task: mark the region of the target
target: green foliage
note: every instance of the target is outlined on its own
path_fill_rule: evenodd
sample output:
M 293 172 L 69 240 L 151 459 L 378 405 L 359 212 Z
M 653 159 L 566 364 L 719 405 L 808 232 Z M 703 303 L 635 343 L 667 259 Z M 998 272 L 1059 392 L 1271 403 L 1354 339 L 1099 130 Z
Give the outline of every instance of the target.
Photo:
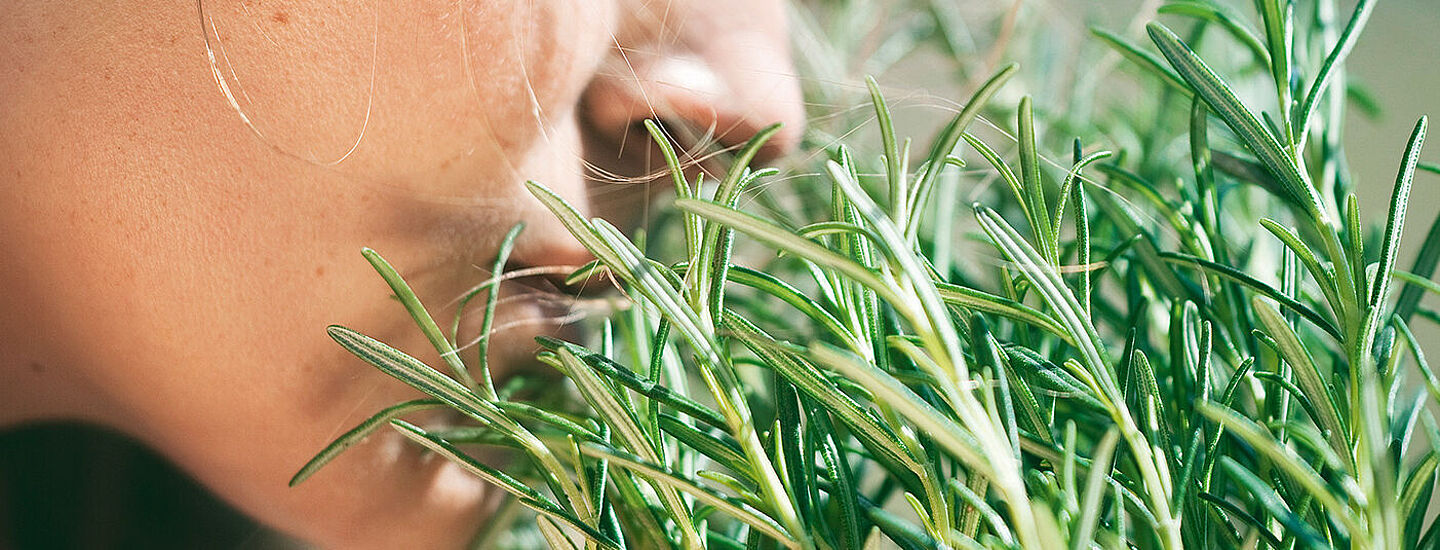
M 1440 230 L 1432 228 L 1411 273 L 1396 269 L 1409 194 L 1426 130 L 1421 118 L 1402 157 L 1380 242 L 1370 250 L 1347 186 L 1339 142 L 1306 138 L 1336 131 L 1346 94 L 1329 93 L 1374 4 L 1361 0 L 1342 29 L 1308 8 L 1280 0 L 1257 0 L 1249 23 L 1240 8 L 1205 0 L 1176 0 L 1159 9 L 1187 38 L 1156 22 L 1147 26 L 1153 49 L 1110 31 L 1095 30 L 1100 43 L 1134 64 L 1154 90 L 1156 121 L 1130 131 L 1154 136 L 1116 151 L 1086 151 L 1076 140 L 1068 167 L 1045 157 L 1045 121 L 1097 140 L 1091 125 L 1039 112 L 1028 96 L 1015 106 L 989 105 L 1017 69 L 1008 66 L 983 83 L 913 168 L 876 81 L 866 82 L 879 126 L 879 165 L 858 161 L 849 146 L 834 146 L 818 175 L 791 181 L 805 200 L 766 199 L 761 214 L 740 206 L 748 185 L 775 174 L 745 167 L 773 128 L 749 142 L 711 196 L 704 196 L 653 124 L 679 196 L 670 219 L 685 228 L 681 243 L 644 250 L 601 219 L 587 219 L 538 183 L 528 187 L 599 260 L 583 272 L 614 276 L 631 302 L 589 346 L 543 338 L 540 359 L 572 381 L 576 404 L 546 407 L 495 390 L 481 356 L 478 381 L 403 280 L 374 251 L 365 251 L 456 377 L 344 327 L 331 327 L 330 336 L 357 356 L 429 396 L 382 411 L 325 449 L 295 477 L 296 484 L 344 449 L 384 424 L 504 489 L 538 514 L 534 528 L 555 548 L 1076 548 L 1411 548 L 1440 541 L 1429 503 L 1440 467 L 1440 433 L 1430 408 L 1440 389 L 1409 326 L 1440 255 Z M 967 178 L 994 176 L 1006 183 L 973 206 L 983 247 L 969 262 L 954 262 L 954 203 Z M 450 406 L 478 424 L 477 430 L 432 431 L 397 418 L 411 410 Z M 503 474 L 457 447 L 476 441 L 520 450 L 522 467 Z M 981 111 L 1014 114 L 1013 141 L 983 139 Z M 1228 68 L 1192 48 L 1204 38 L 1244 53 L 1240 67 Z M 1233 83 L 1255 87 L 1255 75 L 1275 92 L 1274 112 L 1262 112 Z M 934 32 L 951 51 L 961 43 L 953 14 L 936 7 Z M 989 168 L 962 170 L 966 144 Z M 1406 281 L 1398 307 L 1390 306 L 1395 277 Z M 1165 141 L 1189 138 L 1179 153 Z

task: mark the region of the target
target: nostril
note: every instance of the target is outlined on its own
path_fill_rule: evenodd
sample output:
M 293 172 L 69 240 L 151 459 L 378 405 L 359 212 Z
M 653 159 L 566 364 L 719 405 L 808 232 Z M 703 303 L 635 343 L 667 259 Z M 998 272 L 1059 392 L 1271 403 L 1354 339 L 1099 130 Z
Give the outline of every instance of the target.
M 756 165 L 769 163 L 798 149 L 805 121 L 800 85 L 791 62 L 782 3 L 771 0 L 739 0 L 735 2 L 694 1 L 678 2 L 642 2 L 609 56 L 598 68 L 580 101 L 578 116 L 583 131 L 587 167 L 592 175 L 591 199 L 597 213 L 628 229 L 646 219 L 651 197 L 670 188 L 664 177 L 664 165 L 642 122 L 647 119 L 661 120 L 665 134 L 678 151 L 688 179 L 704 172 L 713 177 L 723 174 L 730 167 L 716 152 L 739 147 L 769 125 L 780 121 L 784 127 L 764 145 L 753 160 Z M 632 187 L 607 185 L 621 182 L 645 184 Z
M 583 115 L 590 126 L 615 143 L 628 146 L 635 139 L 650 139 L 642 125 L 647 118 L 661 121 L 666 132 L 684 151 L 716 145 L 730 149 L 742 145 L 756 133 L 778 121 L 784 127 L 767 142 L 758 155 L 758 162 L 768 162 L 792 152 L 798 147 L 804 122 L 798 83 L 789 71 L 744 65 L 767 52 L 751 50 L 741 52 L 717 50 L 708 55 L 670 51 L 643 56 L 632 53 L 623 69 L 602 71 L 586 90 Z M 764 65 L 788 66 L 788 61 L 768 60 Z
M 521 285 L 546 293 L 557 293 L 583 297 L 591 297 L 605 293 L 615 288 L 613 282 L 602 276 L 594 275 L 570 281 L 571 276 L 578 270 L 594 261 L 595 257 L 577 241 L 561 228 L 548 235 L 534 234 L 527 240 L 525 232 L 508 260 L 505 273 Z
M 572 279 L 572 275 L 587 266 L 554 264 L 544 265 L 532 265 L 517 261 L 510 261 L 500 280 L 507 285 L 513 284 L 547 295 L 563 295 L 586 298 L 600 296 L 618 288 L 611 280 L 591 269 L 588 276 L 583 274 Z
M 799 148 L 804 127 L 784 125 L 764 143 L 755 156 L 755 162 L 763 164 L 772 162 L 794 152 Z
M 550 283 L 554 285 L 557 290 L 563 293 L 579 297 L 595 297 L 607 294 L 619 290 L 613 281 L 596 270 L 591 270 L 588 276 L 581 276 L 573 280 L 569 279 L 572 273 L 554 275 L 549 277 Z
M 620 140 L 621 151 L 637 151 L 648 152 L 652 137 L 646 127 L 646 121 L 653 121 L 660 133 L 676 150 L 682 163 L 697 162 L 705 164 L 712 154 L 720 150 L 738 151 L 756 134 L 767 127 L 746 123 L 735 123 L 728 127 L 720 127 L 714 122 L 704 128 L 697 128 L 695 124 L 677 123 L 674 116 L 634 120 L 629 124 Z M 752 161 L 757 164 L 767 164 L 794 152 L 798 148 L 801 131 L 782 124 L 781 128 L 764 142 Z M 653 167 L 660 160 L 646 157 L 643 164 Z M 727 120 L 722 114 L 715 120 Z

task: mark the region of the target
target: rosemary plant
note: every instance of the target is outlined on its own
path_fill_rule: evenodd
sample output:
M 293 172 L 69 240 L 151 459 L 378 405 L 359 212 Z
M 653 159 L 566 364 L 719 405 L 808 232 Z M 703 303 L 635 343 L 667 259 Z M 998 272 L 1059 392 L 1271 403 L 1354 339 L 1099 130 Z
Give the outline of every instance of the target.
M 1017 69 L 1008 66 L 984 81 L 920 157 L 898 137 L 879 87 L 869 84 L 880 144 L 878 164 L 858 158 L 845 144 L 830 148 L 818 175 L 794 179 L 808 203 L 746 192 L 778 171 L 746 168 L 773 128 L 754 136 L 718 183 L 690 180 L 657 125 L 646 125 L 665 153 L 678 200 L 662 221 L 681 235 L 673 246 L 640 247 L 603 219 L 586 219 L 539 183 L 528 187 L 597 258 L 572 277 L 613 277 L 631 304 L 608 318 L 590 346 L 544 338 L 539 359 L 566 376 L 583 405 L 537 404 L 495 390 L 483 356 L 469 365 L 394 269 L 371 250 L 366 255 L 435 346 L 450 374 L 342 326 L 329 327 L 331 336 L 358 357 L 428 395 L 381 411 L 323 451 L 294 478 L 298 483 L 342 450 L 377 429 L 394 429 L 512 494 L 553 548 L 1204 548 L 1430 548 L 1440 544 L 1430 504 L 1440 463 L 1440 434 L 1429 405 L 1440 398 L 1440 386 L 1409 324 L 1440 319 L 1419 304 L 1440 256 L 1440 222 L 1432 228 L 1409 272 L 1397 264 L 1411 185 L 1419 163 L 1427 122 L 1421 117 L 1400 159 L 1385 225 L 1377 234 L 1365 227 L 1346 172 L 1339 126 L 1346 102 L 1343 66 L 1375 4 L 1360 0 L 1342 24 L 1331 0 L 1302 6 L 1279 0 L 1254 0 L 1254 21 L 1210 0 L 1175 0 L 1159 9 L 1184 37 L 1157 21 L 1146 28 L 1150 45 L 1103 29 L 1094 34 L 1155 82 L 1158 114 L 1131 148 L 1089 151 L 1076 139 L 1064 166 L 1044 155 L 1030 98 L 1009 106 L 989 105 Z M 956 261 L 956 188 L 982 177 L 1005 183 L 972 207 L 986 252 L 976 261 Z M 431 430 L 400 419 L 410 411 L 447 406 L 475 421 L 478 429 Z M 503 472 L 461 449 L 471 443 L 517 448 L 521 465 Z M 1222 72 L 1196 52 L 1200 40 L 1231 45 L 1239 64 Z M 1007 114 L 1000 141 L 977 138 L 981 111 Z M 1231 80 L 1256 88 L 1256 77 L 1275 97 L 1243 100 Z M 746 261 L 736 247 L 769 250 Z M 496 278 L 504 268 L 508 244 L 495 261 Z

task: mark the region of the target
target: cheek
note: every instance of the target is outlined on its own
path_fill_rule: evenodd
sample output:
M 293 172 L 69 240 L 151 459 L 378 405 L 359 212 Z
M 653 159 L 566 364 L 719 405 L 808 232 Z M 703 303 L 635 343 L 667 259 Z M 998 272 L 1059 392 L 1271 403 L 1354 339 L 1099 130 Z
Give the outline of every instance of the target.
M 475 182 L 532 177 L 517 173 L 515 160 L 533 155 L 538 149 L 558 147 L 548 136 L 573 118 L 574 105 L 609 45 L 616 12 L 613 2 L 589 0 L 530 2 L 475 0 L 445 1 L 432 0 L 328 6 L 249 0 L 237 3 L 205 3 L 206 40 L 217 77 L 236 111 L 255 134 L 281 153 L 339 173 L 357 181 L 450 198 L 462 198 L 476 193 Z
M 503 123 L 545 121 L 555 115 L 563 115 L 572 108 L 610 44 L 616 11 L 610 2 L 590 0 L 562 0 L 537 3 L 492 2 L 476 1 L 467 2 L 458 40 L 463 41 L 467 81 L 472 81 L 476 92 L 490 100 L 490 118 Z

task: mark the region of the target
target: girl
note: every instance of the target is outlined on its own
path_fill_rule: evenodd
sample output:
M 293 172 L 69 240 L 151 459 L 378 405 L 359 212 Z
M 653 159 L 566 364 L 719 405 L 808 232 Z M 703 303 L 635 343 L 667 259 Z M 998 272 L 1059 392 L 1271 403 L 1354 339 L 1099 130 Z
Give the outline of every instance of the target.
M 642 193 L 607 184 L 589 201 L 590 182 L 647 173 L 649 148 L 637 121 L 658 116 L 673 130 L 733 146 L 772 121 L 787 124 L 765 150 L 772 157 L 794 147 L 804 119 L 790 66 L 783 7 L 778 0 L 310 0 L 202 0 L 191 6 L 133 1 L 91 3 L 11 2 L 0 24 L 0 284 L 6 290 L 0 325 L 0 426 L 44 419 L 77 419 L 119 429 L 161 452 L 234 505 L 271 526 L 322 546 L 348 548 L 457 547 L 470 535 L 497 491 L 388 433 L 372 437 L 293 490 L 288 477 L 334 437 L 384 406 L 414 397 L 410 390 L 348 355 L 324 334 L 328 323 L 347 325 L 439 365 L 433 351 L 358 252 L 372 246 L 396 265 L 439 319 L 452 299 L 483 279 L 499 240 L 517 221 L 528 224 L 509 265 L 560 273 L 587 260 L 585 253 L 523 188 L 525 179 L 540 181 L 591 212 L 620 211 Z M 505 300 L 489 359 L 500 374 L 531 363 L 534 335 L 555 330 L 553 300 L 521 297 Z

